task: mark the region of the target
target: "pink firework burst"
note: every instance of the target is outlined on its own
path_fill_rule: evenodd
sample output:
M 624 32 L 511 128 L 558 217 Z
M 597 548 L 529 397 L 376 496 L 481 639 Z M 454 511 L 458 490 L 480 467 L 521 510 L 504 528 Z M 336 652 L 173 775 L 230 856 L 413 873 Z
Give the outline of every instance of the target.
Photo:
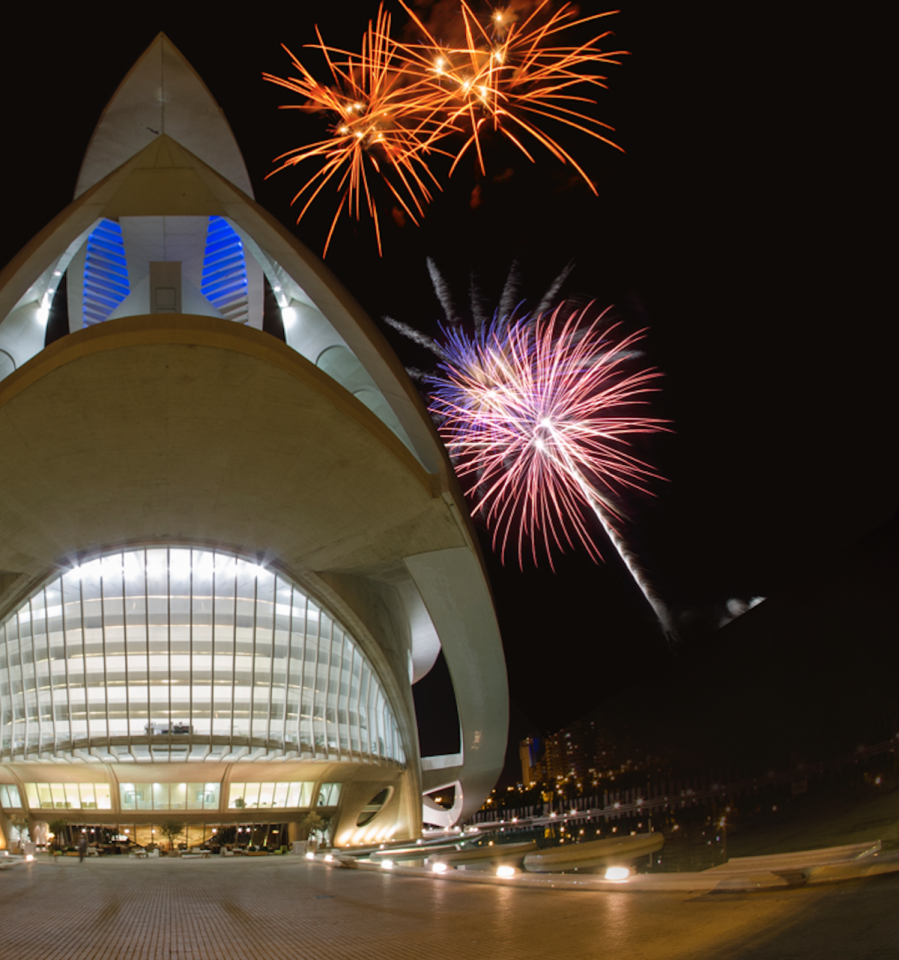
M 473 514 L 482 513 L 492 531 L 494 547 L 503 557 L 512 542 L 517 541 L 518 562 L 523 566 L 526 540 L 535 563 L 541 542 L 552 566 L 552 545 L 562 550 L 579 540 L 595 561 L 601 556 L 585 505 L 598 520 L 665 627 L 667 616 L 619 532 L 620 513 L 615 501 L 630 488 L 647 492 L 647 482 L 659 474 L 629 451 L 631 437 L 666 430 L 664 420 L 638 414 L 660 375 L 655 369 L 633 369 L 634 347 L 645 331 L 621 337 L 618 324 L 606 325 L 607 310 L 590 323 L 586 318 L 591 308 L 573 312 L 562 303 L 549 316 L 520 320 L 498 320 L 470 336 L 457 327 L 447 330 L 443 346 L 447 355 L 433 381 L 431 410 L 439 419 L 441 432 L 473 504 Z

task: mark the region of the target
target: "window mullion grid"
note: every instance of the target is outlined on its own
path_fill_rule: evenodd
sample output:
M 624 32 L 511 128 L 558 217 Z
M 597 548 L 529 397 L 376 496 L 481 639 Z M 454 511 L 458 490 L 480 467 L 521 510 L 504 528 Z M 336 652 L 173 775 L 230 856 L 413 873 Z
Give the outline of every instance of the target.
M 233 610 L 231 630 L 232 660 L 232 668 L 230 719 L 229 753 L 233 753 L 234 749 L 236 680 L 237 631 L 238 603 L 238 563 L 236 558 L 233 559 L 234 575 Z
M 191 756 L 193 751 L 194 724 L 193 707 L 194 672 L 194 636 L 193 632 L 194 592 L 194 556 L 195 552 L 192 548 L 189 552 L 190 560 L 189 587 L 189 596 L 188 600 L 189 608 L 188 624 L 189 628 L 189 664 L 188 675 L 189 683 L 188 706 L 188 760 Z M 187 796 L 184 801 L 187 803 Z
M 391 730 L 392 758 L 399 762 L 401 754 L 399 739 L 399 734 L 397 722 L 389 700 L 385 693 L 385 711 Z
M 385 690 L 384 701 L 384 711 L 385 723 L 389 731 L 389 735 L 390 755 L 391 759 L 398 759 L 398 752 L 396 740 L 396 731 L 388 698 Z
M 378 708 L 378 700 L 381 695 L 381 686 L 375 673 L 374 668 L 372 668 L 371 675 L 371 709 L 370 720 L 375 740 L 374 747 L 375 745 L 374 755 L 380 759 L 382 754 L 381 745 L 381 719 Z
M 288 625 L 285 650 L 284 679 L 284 698 L 281 737 L 282 747 L 286 750 L 287 719 L 289 710 L 290 688 L 291 647 L 293 632 L 294 591 L 292 584 L 288 583 L 288 600 L 289 606 Z M 298 695 L 297 719 L 299 725 L 300 709 L 300 698 Z M 296 742 L 298 758 L 300 755 L 299 736 Z
M 8 645 L 8 635 L 6 623 L 0 623 L 0 642 L 2 642 L 2 651 L 5 664 L 5 673 L 8 689 L 7 698 L 9 705 L 9 714 L 10 718 L 8 747 L 10 756 L 12 755 L 13 717 L 13 700 L 12 679 L 9 666 Z M 4 753 L 4 733 L 5 723 L 0 728 L 0 758 Z M 2 690 L 2 685 L 0 685 L 0 724 L 2 724 L 4 702 Z
M 303 728 L 303 701 L 307 671 L 309 598 L 303 594 L 304 610 L 299 684 L 297 730 L 299 754 L 302 758 Z M 310 743 L 314 755 L 314 732 L 312 728 L 313 711 L 310 707 L 309 722 Z M 293 645 L 293 635 L 291 631 L 291 650 Z M 295 595 L 291 598 L 293 604 Z
M 166 609 L 167 613 L 166 618 L 167 655 L 168 659 L 167 670 L 167 677 L 168 681 L 166 685 L 168 697 L 167 701 L 168 707 L 167 721 L 168 739 L 168 759 L 171 760 L 172 736 L 172 635 L 172 553 L 171 548 L 167 548 L 166 553 L 167 560 L 166 565 Z
M 383 689 L 380 692 L 380 700 L 379 713 L 385 746 L 384 751 L 385 758 L 392 758 L 393 748 L 389 719 L 386 712 L 386 700 Z
M 55 756 L 57 745 L 56 718 L 52 663 L 47 587 L 43 588 L 44 613 L 44 633 L 47 656 L 47 674 L 50 708 L 51 725 L 53 745 L 53 752 Z M 41 746 L 43 747 L 43 733 Z
M 395 725 L 393 721 L 392 713 L 385 691 L 384 704 L 384 708 L 385 723 L 388 728 L 390 736 L 389 735 L 390 753 L 391 759 L 398 759 L 398 753 L 396 739 L 396 732 Z
M 108 664 L 105 615 L 105 576 L 104 565 L 101 560 L 100 569 L 100 593 L 101 627 L 101 644 L 103 663 L 103 698 L 105 713 L 106 739 L 107 751 L 111 750 L 110 737 L 110 722 L 108 672 Z M 123 555 L 119 553 L 119 557 L 123 562 Z
M 344 652 L 346 644 L 346 633 L 340 624 L 333 624 L 332 629 L 332 636 L 337 636 L 340 641 L 338 647 L 336 671 L 337 675 L 336 714 L 337 736 L 338 749 L 343 760 L 348 759 L 349 749 L 348 703 L 347 707 L 347 748 L 343 747 L 341 735 L 341 688 L 344 671 Z
M 389 734 L 384 723 L 383 708 L 383 692 L 379 683 L 376 692 L 376 701 L 375 712 L 377 720 L 378 732 L 378 744 L 379 756 L 383 759 L 389 757 L 389 745 L 388 747 Z
M 32 685 L 34 700 L 37 729 L 36 741 L 37 749 L 37 754 L 39 758 L 42 742 L 42 735 L 40 719 L 40 704 L 36 641 L 34 627 L 34 601 L 32 597 L 28 602 L 29 614 L 29 632 L 31 652 Z M 27 716 L 27 700 L 26 702 L 26 718 Z M 28 744 L 26 740 L 26 752 Z
M 372 675 L 367 663 L 363 658 L 360 670 L 360 690 L 359 705 L 360 727 L 360 745 L 368 755 L 369 759 L 373 757 L 371 746 L 371 725 L 369 711 L 369 702 L 371 687 Z M 361 723 L 363 712 L 366 722 L 364 743 L 361 738 Z
M 316 603 L 318 613 L 316 631 L 316 645 L 315 660 L 312 691 L 312 701 L 310 717 L 313 736 L 312 740 L 313 750 L 313 757 L 317 754 L 318 747 L 316 742 L 315 733 L 316 699 L 318 691 L 319 676 L 318 671 L 320 659 L 321 635 L 321 618 L 322 612 Z M 323 735 L 323 742 L 325 749 L 325 756 L 327 756 L 326 729 Z M 322 724 L 326 723 L 326 711 L 322 719 Z
M 385 749 L 385 755 L 389 758 L 393 757 L 393 749 L 392 732 L 386 708 L 386 697 L 382 689 L 381 694 L 381 700 L 380 713 L 384 731 Z
M 128 612 L 127 608 L 128 600 L 127 594 L 128 590 L 127 581 L 125 573 L 124 551 L 122 557 L 121 577 L 122 581 L 122 637 L 125 691 L 125 705 L 126 747 L 133 759 L 131 724 L 132 716 L 130 704 L 129 644 L 128 639 Z
M 350 714 L 349 710 L 352 697 L 355 664 L 357 660 L 360 660 L 360 665 L 359 682 L 355 704 L 357 741 L 356 739 L 357 748 L 356 752 L 361 758 L 362 748 L 361 721 L 359 713 L 360 707 L 360 700 L 362 681 L 361 658 L 361 653 L 354 642 L 351 646 L 351 655 L 349 675 L 348 714 L 348 727 L 350 722 Z M 350 747 L 352 755 L 352 735 L 350 732 Z
M 271 616 L 272 620 L 271 641 L 270 670 L 269 684 L 268 713 L 266 723 L 266 739 L 268 743 L 272 738 L 271 726 L 274 679 L 275 650 L 276 636 L 277 601 L 278 578 L 276 574 L 273 574 L 273 588 Z M 280 743 L 283 751 L 283 736 Z
M 249 717 L 249 736 L 251 749 L 254 736 L 256 732 L 255 715 L 256 685 L 255 687 L 256 671 L 257 641 L 259 593 L 259 580 L 257 572 L 253 580 L 253 611 L 252 626 L 250 688 Z
M 352 659 L 352 646 L 349 642 L 346 631 L 341 628 L 342 640 L 338 691 L 345 676 L 346 680 L 346 692 L 343 710 L 343 714 L 346 718 L 345 726 L 346 732 L 346 751 L 348 758 L 352 758 L 352 737 L 350 725 L 350 703 L 352 675 L 351 671 Z M 341 714 L 340 703 L 340 693 L 338 692 L 338 729 L 340 726 L 340 718 Z M 347 657 L 348 647 L 350 652 Z
M 335 624 L 333 617 L 328 616 L 330 625 L 328 638 L 329 646 L 327 676 L 326 715 L 326 725 L 328 721 L 328 711 L 330 707 L 330 700 L 334 670 L 334 650 L 335 644 L 334 640 Z M 339 671 L 338 678 L 337 691 L 335 691 L 334 710 L 334 722 L 336 751 L 338 761 L 342 759 L 341 754 L 338 707 L 339 689 Z M 330 740 L 327 745 L 330 752 Z
M 22 693 L 21 698 L 24 724 L 23 733 L 23 744 L 22 749 L 23 759 L 27 758 L 29 725 L 26 683 L 25 681 L 24 660 L 22 641 L 22 629 L 21 618 L 17 616 L 17 637 L 20 680 Z
M 375 707 L 377 696 L 377 679 L 370 662 L 368 665 L 369 677 L 366 707 L 368 724 L 369 750 L 371 756 L 374 760 L 379 757 L 377 738 L 377 721 L 375 713 Z
M 63 667 L 65 678 L 67 709 L 68 740 L 70 752 L 73 740 L 71 690 L 69 671 L 69 660 L 68 641 L 66 625 L 66 600 L 64 582 L 62 575 L 59 580 L 60 584 L 61 618 L 62 630 Z
M 149 595 L 149 564 L 148 549 L 143 549 L 144 569 L 145 630 L 146 685 L 147 697 L 147 724 L 146 729 L 148 740 L 147 751 L 152 760 L 152 726 L 153 722 L 151 693 L 150 628 Z
M 211 645 L 210 670 L 210 706 L 209 729 L 209 750 L 213 750 L 213 739 L 216 734 L 215 729 L 216 703 L 216 684 L 215 686 L 217 655 L 216 643 L 217 639 L 217 587 L 218 565 L 218 554 L 213 551 L 213 560 L 211 582 L 211 625 L 210 629 Z M 205 782 L 204 784 L 204 810 L 205 808 Z
M 79 579 L 79 592 L 80 602 L 79 606 L 82 654 L 82 667 L 86 738 L 86 744 L 89 752 L 92 740 L 88 694 L 88 687 L 86 654 L 85 617 L 83 575 Z

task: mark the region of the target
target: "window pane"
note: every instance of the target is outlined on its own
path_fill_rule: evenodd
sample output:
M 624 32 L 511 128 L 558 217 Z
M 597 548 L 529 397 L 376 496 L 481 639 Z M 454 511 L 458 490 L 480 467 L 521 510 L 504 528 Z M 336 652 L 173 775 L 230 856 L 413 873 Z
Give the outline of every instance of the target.
M 259 806 L 261 807 L 271 807 L 274 797 L 274 790 L 275 784 L 271 782 L 260 783 Z
M 98 809 L 105 810 L 110 810 L 112 805 L 111 802 L 111 786 L 107 783 L 105 784 L 95 784 L 95 794 Z

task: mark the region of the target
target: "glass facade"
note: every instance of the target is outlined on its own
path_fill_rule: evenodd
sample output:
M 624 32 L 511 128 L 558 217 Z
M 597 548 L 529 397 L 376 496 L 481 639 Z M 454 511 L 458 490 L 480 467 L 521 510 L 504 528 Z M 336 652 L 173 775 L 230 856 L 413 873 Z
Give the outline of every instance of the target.
M 216 782 L 175 783 L 123 782 L 120 786 L 120 809 L 139 811 L 162 810 L 219 810 L 220 784 Z
M 156 547 L 107 553 L 51 579 L 0 624 L 0 759 L 66 758 L 83 749 L 102 760 L 262 759 L 285 756 L 406 761 L 396 720 L 377 677 L 355 641 L 333 617 L 290 580 L 250 560 L 222 552 L 175 547 Z
M 0 807 L 7 808 L 20 808 L 22 805 L 17 785 L 7 784 L 0 784 Z
M 342 784 L 338 782 L 336 783 L 323 783 L 319 791 L 318 802 L 318 806 L 336 806 L 339 800 Z
M 108 810 L 112 809 L 110 784 L 106 783 L 25 783 L 25 789 L 29 807 L 33 810 L 38 809 Z
M 235 809 L 270 807 L 289 808 L 310 806 L 315 781 L 281 781 L 275 782 L 232 783 L 230 786 L 228 808 Z

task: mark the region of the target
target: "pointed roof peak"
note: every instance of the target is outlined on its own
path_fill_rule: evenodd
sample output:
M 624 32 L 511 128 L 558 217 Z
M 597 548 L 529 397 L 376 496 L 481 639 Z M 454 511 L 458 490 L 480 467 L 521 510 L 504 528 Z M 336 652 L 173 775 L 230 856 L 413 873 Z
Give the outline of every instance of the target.
M 129 71 L 105 109 L 95 129 L 82 164 L 75 192 L 76 198 L 163 133 L 184 146 L 236 186 L 252 197 L 253 191 L 242 155 L 223 113 L 200 77 L 165 33 L 160 32 Z

